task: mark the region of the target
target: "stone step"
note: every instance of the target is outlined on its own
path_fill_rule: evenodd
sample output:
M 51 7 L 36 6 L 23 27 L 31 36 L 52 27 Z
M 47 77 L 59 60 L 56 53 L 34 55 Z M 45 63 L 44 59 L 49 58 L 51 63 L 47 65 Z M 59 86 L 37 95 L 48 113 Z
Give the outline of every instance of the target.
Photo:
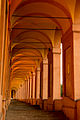
M 14 100 L 12 101 L 11 102 L 11 103 L 7 112 L 6 116 L 6 120 L 68 120 L 62 112 L 54 112 L 56 111 L 51 112 L 47 112 L 43 110 L 40 109 L 39 106 L 32 106 L 29 104 L 28 104 Z

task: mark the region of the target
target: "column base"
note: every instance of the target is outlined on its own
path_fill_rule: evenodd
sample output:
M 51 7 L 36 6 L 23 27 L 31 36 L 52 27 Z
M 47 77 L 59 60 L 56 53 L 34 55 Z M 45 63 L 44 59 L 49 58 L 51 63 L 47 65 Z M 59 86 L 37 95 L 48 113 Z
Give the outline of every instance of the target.
M 62 111 L 63 101 L 64 100 L 60 99 L 58 100 L 54 100 L 54 110 L 57 111 Z
M 32 101 L 32 105 L 36 105 L 36 99 L 33 99 Z
M 41 109 L 45 108 L 43 106 L 43 101 L 44 100 L 40 99 L 40 109 Z
M 27 101 L 28 105 L 30 103 L 30 99 L 28 99 Z
M 80 100 L 78 101 L 77 102 L 77 120 L 80 120 Z
M 49 111 L 53 111 L 53 98 L 51 97 L 47 100 L 48 110 Z
M 53 111 L 53 102 L 52 98 L 48 98 L 50 99 L 40 100 L 40 108 L 45 110 L 46 111 Z
M 30 98 L 29 103 L 32 105 L 33 104 L 33 100 L 31 99 Z
M 25 102 L 28 103 L 28 99 L 27 98 Z
M 46 111 L 48 111 L 48 100 L 43 100 L 43 109 Z
M 32 105 L 36 105 L 36 99 L 26 99 L 26 103 L 30 103 Z
M 2 113 L 0 113 L 0 120 L 3 120 Z
M 19 99 L 19 101 L 24 102 L 26 102 L 26 99 Z
M 10 99 L 6 100 L 6 110 L 8 110 L 8 107 L 10 103 L 10 100 L 8 100 Z
M 25 103 L 31 104 L 29 103 L 31 103 L 31 99 L 25 99 Z
M 26 102 L 26 99 L 22 99 L 23 102 Z
M 3 118 L 2 109 L 2 95 L 0 95 L 0 120 L 4 119 Z
M 70 120 L 76 120 L 80 120 L 80 118 L 78 119 L 77 118 L 77 107 L 75 106 L 77 106 L 75 101 L 70 99 L 71 98 L 65 97 L 64 96 L 62 103 L 63 103 L 62 108 L 62 109 L 64 113 L 69 119 Z M 80 115 L 80 112 L 79 113 Z
M 22 99 L 19 99 L 17 100 L 22 102 Z
M 5 120 L 6 110 L 6 100 L 4 98 L 2 101 L 2 112 L 3 120 Z
M 48 110 L 47 99 L 44 100 L 40 99 L 40 108 L 46 111 Z
M 36 105 L 40 105 L 40 99 L 36 99 Z
M 2 113 L 2 95 L 0 95 L 0 113 Z

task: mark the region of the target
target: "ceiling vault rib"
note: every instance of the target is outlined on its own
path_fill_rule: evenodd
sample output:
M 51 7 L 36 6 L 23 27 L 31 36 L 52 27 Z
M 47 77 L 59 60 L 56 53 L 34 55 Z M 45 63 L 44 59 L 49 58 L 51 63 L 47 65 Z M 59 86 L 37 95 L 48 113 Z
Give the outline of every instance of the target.
M 56 19 L 54 18 L 59 19 L 73 19 L 69 17 L 49 17 L 37 16 L 29 16 L 17 15 L 12 15 L 12 17 L 18 17 L 31 18 L 49 18 Z
M 15 56 L 18 57 L 40 57 L 41 59 L 41 56 Z
M 16 49 L 50 49 L 50 47 L 48 48 L 13 48 Z
M 22 65 L 31 65 L 36 66 L 33 64 L 19 64 Z M 16 65 L 17 65 L 17 64 L 16 63 Z
M 44 43 L 51 44 L 50 42 L 18 42 L 14 41 L 16 42 L 13 41 L 13 43 L 32 43 L 30 44 L 34 43 L 33 44 L 37 43 L 39 44 L 42 43 L 40 44 Z
M 17 30 L 21 29 L 26 30 L 33 30 L 31 31 L 35 30 L 33 31 L 38 30 L 64 30 L 62 29 L 50 29 L 46 28 L 48 29 L 44 28 L 39 29 L 41 28 L 34 28 L 36 29 L 32 28 L 20 28 L 16 27 L 18 28 L 11 28 L 13 29 L 17 29 Z
M 26 65 L 24 66 L 33 67 L 32 65 L 30 66 L 31 65 Z M 16 68 L 18 66 L 16 65 L 14 68 Z M 18 65 L 21 67 L 23 65 Z M 35 65 L 34 66 L 35 68 Z

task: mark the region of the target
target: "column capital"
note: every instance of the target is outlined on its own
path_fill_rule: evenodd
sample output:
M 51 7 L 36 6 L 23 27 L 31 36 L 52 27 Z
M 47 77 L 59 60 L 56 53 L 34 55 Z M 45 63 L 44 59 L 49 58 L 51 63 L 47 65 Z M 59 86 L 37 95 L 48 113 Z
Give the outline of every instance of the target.
M 27 80 L 28 82 L 30 80 L 30 76 Z
M 48 58 L 43 58 L 43 64 L 48 64 Z
M 30 81 L 32 79 L 32 75 L 30 75 Z
M 25 80 L 28 81 L 28 79 Z
M 27 81 L 27 79 L 24 80 Z
M 52 50 L 53 54 L 61 54 L 61 48 L 54 47 Z
M 75 32 L 80 32 L 80 24 L 73 24 L 72 27 L 72 31 Z
M 24 83 L 24 85 L 27 81 L 27 78 Z
M 35 72 L 33 72 L 33 76 L 35 76 Z
M 37 67 L 37 71 L 40 71 L 40 67 Z

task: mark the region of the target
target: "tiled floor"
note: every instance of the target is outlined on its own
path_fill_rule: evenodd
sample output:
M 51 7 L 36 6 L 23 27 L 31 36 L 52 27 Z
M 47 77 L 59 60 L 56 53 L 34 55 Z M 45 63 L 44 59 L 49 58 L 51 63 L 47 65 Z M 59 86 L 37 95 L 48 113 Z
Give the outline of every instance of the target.
M 36 106 L 32 106 L 28 104 L 22 103 L 24 102 L 19 102 L 15 100 L 13 100 L 10 105 L 6 115 L 6 120 L 67 120 L 63 113 L 61 112 L 46 112 L 42 110 L 38 109 L 40 108 Z

